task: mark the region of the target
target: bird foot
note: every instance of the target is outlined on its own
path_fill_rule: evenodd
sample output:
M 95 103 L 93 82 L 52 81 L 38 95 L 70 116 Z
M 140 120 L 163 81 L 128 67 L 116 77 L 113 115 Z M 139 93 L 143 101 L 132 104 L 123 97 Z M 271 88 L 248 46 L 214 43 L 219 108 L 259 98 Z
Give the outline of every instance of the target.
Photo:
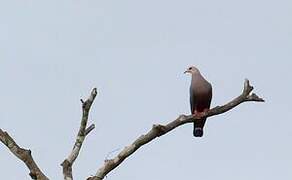
M 194 115 L 200 118 L 206 115 L 209 110 L 210 109 L 204 109 L 204 110 L 200 112 L 195 110 Z
M 195 112 L 193 115 L 199 118 L 201 118 L 203 116 L 203 112 Z

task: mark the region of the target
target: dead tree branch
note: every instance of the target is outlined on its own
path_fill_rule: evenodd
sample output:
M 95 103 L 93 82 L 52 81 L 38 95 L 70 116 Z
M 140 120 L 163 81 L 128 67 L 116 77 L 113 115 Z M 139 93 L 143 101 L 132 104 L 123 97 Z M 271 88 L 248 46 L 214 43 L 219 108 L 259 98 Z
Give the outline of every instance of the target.
M 31 150 L 29 150 L 19 147 L 17 144 L 9 134 L 1 129 L 0 130 L 0 139 L 3 144 L 19 159 L 22 161 L 23 161 L 30 171 L 30 173 L 29 174 L 32 179 L 39 180 L 49 180 L 42 172 L 33 159 L 31 152 Z
M 88 118 L 90 109 L 93 102 L 97 94 L 97 92 L 96 88 L 94 88 L 91 93 L 89 98 L 85 101 L 84 102 L 81 98 L 82 106 L 82 115 L 81 122 L 78 134 L 73 148 L 71 153 L 69 155 L 63 162 L 61 165 L 63 168 L 63 170 L 64 180 L 73 180 L 72 170 L 72 166 L 78 156 L 85 138 L 95 127 L 95 125 L 93 124 L 88 127 L 87 126 Z
M 131 155 L 137 150 L 144 145 L 150 142 L 156 138 L 161 136 L 182 125 L 187 123 L 191 123 L 195 121 L 205 117 L 209 117 L 224 113 L 232 109 L 240 104 L 244 102 L 252 101 L 259 102 L 264 102 L 264 100 L 253 93 L 251 94 L 253 87 L 250 85 L 248 80 L 246 78 L 244 85 L 243 92 L 237 97 L 228 103 L 222 106 L 218 106 L 209 110 L 209 111 L 204 114 L 200 116 L 187 115 L 181 115 L 175 120 L 165 125 L 153 125 L 152 129 L 147 133 L 141 136 L 137 139 L 130 145 L 125 147 L 115 158 L 105 161 L 102 167 L 99 168 L 94 176 L 87 178 L 87 180 L 102 180 L 110 172 L 118 166 L 127 158 Z
M 127 158 L 131 155 L 142 146 L 163 135 L 178 127 L 187 123 L 191 123 L 202 118 L 209 117 L 224 113 L 232 109 L 242 103 L 251 101 L 258 102 L 264 102 L 264 100 L 253 93 L 251 93 L 253 89 L 248 80 L 246 79 L 244 83 L 244 87 L 242 93 L 237 97 L 228 103 L 222 106 L 218 106 L 209 110 L 209 111 L 203 114 L 197 115 L 181 115 L 173 121 L 165 125 L 155 124 L 149 132 L 143 135 L 138 138 L 131 144 L 123 149 L 115 158 L 105 161 L 102 167 L 99 168 L 94 176 L 87 178 L 87 180 L 102 180 L 109 173 L 123 162 Z M 81 149 L 83 143 L 86 137 L 95 127 L 94 123 L 88 127 L 87 126 L 88 118 L 90 109 L 92 105 L 97 94 L 96 88 L 94 88 L 91 93 L 89 97 L 85 102 L 81 98 L 82 106 L 82 116 L 81 123 L 77 137 L 75 143 L 71 152 L 67 158 L 62 163 L 64 179 L 67 180 L 73 180 L 72 169 L 73 164 L 77 158 Z M 5 132 L 0 129 L 0 141 L 5 145 L 6 145 L 11 152 L 22 161 L 24 162 L 30 171 L 29 175 L 30 175 L 32 179 L 39 180 L 49 180 L 42 172 L 33 159 L 30 150 L 24 149 L 18 146 L 11 136 L 6 132 Z

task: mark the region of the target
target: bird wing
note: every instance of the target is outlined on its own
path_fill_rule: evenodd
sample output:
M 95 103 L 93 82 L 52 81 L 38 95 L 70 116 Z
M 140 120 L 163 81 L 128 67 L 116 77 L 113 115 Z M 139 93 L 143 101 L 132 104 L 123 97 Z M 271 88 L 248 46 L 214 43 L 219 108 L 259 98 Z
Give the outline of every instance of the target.
M 193 82 L 190 88 L 190 103 L 191 111 L 193 114 L 195 110 L 199 111 L 204 111 L 204 109 L 209 109 L 211 103 L 212 95 L 212 88 L 211 84 L 204 80 L 205 81 L 201 81 Z

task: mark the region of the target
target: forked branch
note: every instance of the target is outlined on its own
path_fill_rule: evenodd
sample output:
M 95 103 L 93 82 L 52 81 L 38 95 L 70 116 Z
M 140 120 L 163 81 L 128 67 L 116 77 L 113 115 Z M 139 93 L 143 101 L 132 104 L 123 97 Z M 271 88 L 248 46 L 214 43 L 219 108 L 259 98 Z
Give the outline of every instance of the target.
M 209 117 L 224 113 L 232 109 L 242 103 L 251 101 L 258 102 L 264 102 L 264 100 L 253 93 L 251 93 L 253 89 L 248 80 L 246 79 L 244 83 L 244 87 L 242 93 L 237 97 L 228 103 L 222 106 L 218 106 L 209 110 L 209 111 L 203 114 L 197 115 L 181 115 L 173 121 L 165 125 L 158 124 L 153 126 L 151 130 L 147 133 L 139 137 L 131 144 L 123 149 L 115 158 L 105 161 L 103 165 L 99 168 L 94 176 L 87 178 L 87 180 L 102 180 L 109 173 L 123 162 L 127 158 L 144 145 L 148 143 L 156 138 L 161 136 L 182 125 L 187 123 L 191 123 L 202 118 Z M 81 100 L 82 104 L 82 116 L 81 123 L 77 137 L 75 143 L 71 152 L 68 157 L 62 162 L 64 178 L 66 180 L 73 180 L 72 169 L 73 164 L 78 156 L 81 149 L 83 143 L 86 137 L 95 127 L 94 123 L 88 127 L 87 126 L 88 118 L 90 109 L 93 102 L 97 94 L 96 88 L 94 88 L 91 93 L 89 98 L 85 101 Z M 0 141 L 5 145 L 6 145 L 11 152 L 22 161 L 24 162 L 30 171 L 30 175 L 32 179 L 41 180 L 49 180 L 42 172 L 33 159 L 30 150 L 24 149 L 18 146 L 11 136 L 6 132 L 5 132 L 0 129 Z
M 93 102 L 97 94 L 97 91 L 95 87 L 91 92 L 90 97 L 85 101 L 84 102 L 81 98 L 82 108 L 82 115 L 81 122 L 78 134 L 76 138 L 76 140 L 72 150 L 68 157 L 65 159 L 61 165 L 63 168 L 63 170 L 64 180 L 73 180 L 72 170 L 72 166 L 78 156 L 85 138 L 95 127 L 95 125 L 93 124 L 88 127 L 87 126 L 88 118 L 90 109 Z
M 165 125 L 153 125 L 152 129 L 146 134 L 142 135 L 138 138 L 131 144 L 123 149 L 115 158 L 105 161 L 103 165 L 99 168 L 94 176 L 87 178 L 87 180 L 102 180 L 110 172 L 118 166 L 127 158 L 131 155 L 137 150 L 144 145 L 148 143 L 156 138 L 161 136 L 182 125 L 187 123 L 191 123 L 195 121 L 205 117 L 209 117 L 224 113 L 244 102 L 252 101 L 259 102 L 264 102 L 264 100 L 253 93 L 251 94 L 253 88 L 250 84 L 246 78 L 244 85 L 243 92 L 237 97 L 228 103 L 222 106 L 218 106 L 209 110 L 209 111 L 204 114 L 200 116 L 187 115 L 181 115 L 173 121 Z

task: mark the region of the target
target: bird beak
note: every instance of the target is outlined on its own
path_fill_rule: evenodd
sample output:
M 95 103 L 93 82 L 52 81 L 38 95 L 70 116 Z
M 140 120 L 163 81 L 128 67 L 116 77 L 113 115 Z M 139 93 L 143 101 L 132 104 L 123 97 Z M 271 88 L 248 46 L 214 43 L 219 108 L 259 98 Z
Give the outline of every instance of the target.
M 184 73 L 184 74 L 191 73 L 189 70 L 186 70 Z

